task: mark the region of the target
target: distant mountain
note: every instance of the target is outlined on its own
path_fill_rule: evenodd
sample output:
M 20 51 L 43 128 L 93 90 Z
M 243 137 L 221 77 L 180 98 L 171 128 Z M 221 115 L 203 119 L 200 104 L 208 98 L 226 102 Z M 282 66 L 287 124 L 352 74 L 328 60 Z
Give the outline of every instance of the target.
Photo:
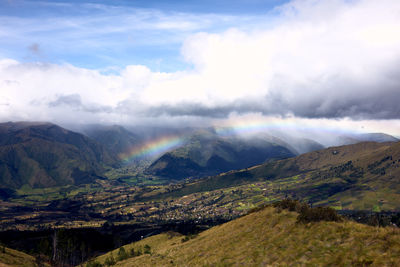
M 117 155 L 123 154 L 128 152 L 130 148 L 131 148 L 141 142 L 141 138 L 129 131 L 123 127 L 118 125 L 107 126 L 99 125 L 91 125 L 83 128 L 83 133 L 95 140 Z
M 67 130 L 51 123 L 35 123 L 19 122 L 17 123 L 10 122 L 6 123 L 0 123 L 0 183 L 2 188 L 7 188 L 16 189 L 28 184 L 31 188 L 40 187 L 47 187 L 74 184 L 90 183 L 99 177 L 107 166 L 117 166 L 117 160 L 114 155 L 102 146 L 93 140 L 81 134 Z
M 382 142 L 396 142 L 400 141 L 400 140 L 390 135 L 383 133 L 368 133 L 366 134 L 361 134 L 357 136 L 359 140 L 365 141 Z
M 345 145 L 354 144 L 362 142 L 368 142 L 366 141 L 373 142 L 396 142 L 400 141 L 400 140 L 395 137 L 392 136 L 384 133 L 367 133 L 365 134 L 344 135 L 341 135 L 336 138 L 335 145 Z
M 172 151 L 168 152 L 163 155 L 147 168 L 146 173 L 173 179 L 180 179 L 188 177 L 197 177 L 210 175 L 230 170 L 245 168 L 271 160 L 287 158 L 295 156 L 289 149 L 281 145 L 269 141 L 264 138 L 249 138 L 247 139 L 235 137 L 221 137 L 210 130 L 200 130 L 191 136 L 185 145 Z
M 308 138 L 299 137 L 281 133 L 281 134 L 277 135 L 280 137 L 275 137 L 270 135 L 266 140 L 268 140 L 271 142 L 276 143 L 285 147 L 292 151 L 294 154 L 298 155 L 309 152 L 324 149 L 325 147 L 321 144 L 316 141 L 312 140 Z M 262 134 L 258 136 L 262 137 L 260 138 L 265 138 L 266 134 Z
M 323 145 L 313 140 L 306 138 L 297 138 L 297 139 L 293 141 L 292 146 L 297 150 L 298 154 L 301 154 L 314 151 L 320 150 L 325 148 Z

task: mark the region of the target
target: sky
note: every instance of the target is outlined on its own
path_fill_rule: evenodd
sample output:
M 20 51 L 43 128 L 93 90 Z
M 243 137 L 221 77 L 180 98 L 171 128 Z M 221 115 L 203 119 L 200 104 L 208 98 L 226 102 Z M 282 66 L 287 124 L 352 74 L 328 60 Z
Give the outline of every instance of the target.
M 280 0 L 164 1 L 159 0 L 127 1 L 45 1 L 0 0 L 0 121 L 49 121 L 62 124 L 81 123 L 97 123 L 131 125 L 151 125 L 166 124 L 179 126 L 240 125 L 247 122 L 265 125 L 291 125 L 288 129 L 305 128 L 358 132 L 384 132 L 400 137 L 400 0 L 302 0 L 284 1 Z

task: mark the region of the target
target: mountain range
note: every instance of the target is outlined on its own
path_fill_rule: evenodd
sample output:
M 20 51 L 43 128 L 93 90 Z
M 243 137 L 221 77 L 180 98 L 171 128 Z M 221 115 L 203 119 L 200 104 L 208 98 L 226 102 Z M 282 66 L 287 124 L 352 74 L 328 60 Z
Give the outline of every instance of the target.
M 47 187 L 71 184 L 78 185 L 84 183 L 90 183 L 101 176 L 103 171 L 107 168 L 112 167 L 117 167 L 119 163 L 113 154 L 111 153 L 101 145 L 89 138 L 81 134 L 67 130 L 54 124 L 48 123 L 28 123 L 24 122 L 14 123 L 0 123 L 0 179 L 1 187 L 6 188 L 17 189 L 25 185 L 32 187 Z
M 136 134 L 121 126 L 88 125 L 82 128 L 80 133 L 68 130 L 52 123 L 42 122 L 9 122 L 0 124 L 0 179 L 3 195 L 7 195 L 5 189 L 18 189 L 25 185 L 32 188 L 41 187 L 51 187 L 63 185 L 78 185 L 84 183 L 90 183 L 99 178 L 104 178 L 104 170 L 121 166 L 120 156 L 133 147 L 141 145 L 146 139 L 144 133 Z M 311 139 L 286 135 L 279 138 L 265 133 L 245 137 L 237 135 L 224 136 L 218 135 L 212 128 L 185 130 L 186 142 L 181 146 L 165 153 L 154 159 L 144 172 L 147 174 L 177 180 L 189 177 L 203 177 L 233 170 L 237 170 L 268 162 L 294 157 L 302 153 L 324 149 L 323 145 Z M 397 139 L 389 135 L 377 134 L 367 134 L 343 138 L 344 142 L 364 140 L 383 141 L 396 141 Z
M 180 179 L 188 177 L 198 177 L 215 174 L 229 170 L 246 168 L 270 160 L 276 160 L 295 156 L 295 154 L 287 148 L 274 142 L 258 137 L 253 138 L 221 137 L 210 130 L 200 130 L 193 134 L 183 146 L 166 153 L 156 160 L 145 170 L 149 174 L 176 179 Z
M 121 126 L 88 126 L 79 133 L 45 122 L 0 123 L 0 194 L 1 226 L 3 230 L 18 229 L 38 231 L 55 227 L 76 228 L 77 232 L 87 232 L 86 227 L 95 227 L 93 231 L 116 231 L 125 227 L 123 240 L 132 242 L 142 235 L 135 230 L 140 225 L 148 227 L 143 235 L 159 233 L 160 229 L 189 228 L 194 225 L 213 225 L 232 220 L 226 224 L 212 228 L 197 235 L 193 233 L 185 236 L 172 232 L 162 233 L 125 246 L 128 255 L 119 249 L 95 259 L 105 265 L 113 257 L 123 266 L 231 264 L 239 262 L 245 265 L 279 264 L 291 265 L 300 261 L 312 265 L 318 263 L 345 265 L 394 264 L 398 250 L 398 233 L 386 228 L 382 229 L 372 228 L 345 221 L 299 223 L 297 214 L 269 207 L 244 216 L 252 208 L 286 199 L 297 199 L 308 203 L 318 211 L 334 208 L 344 213 L 391 214 L 386 224 L 398 220 L 400 182 L 400 143 L 396 138 L 383 134 L 346 135 L 338 141 L 356 143 L 325 148 L 323 144 L 302 136 L 282 135 L 278 137 L 266 133 L 249 135 L 219 134 L 212 128 L 185 130 L 182 145 L 155 157 L 145 170 L 122 163 L 119 155 L 132 148 L 150 144 L 143 134 L 132 133 Z M 90 252 L 94 245 L 81 237 L 59 237 L 57 250 L 52 247 L 53 233 L 44 230 L 38 244 L 33 245 L 23 237 L 17 242 L 13 242 L 16 237 L 3 235 L 2 240 L 12 249 L 36 248 L 36 255 L 47 253 L 43 261 L 51 262 L 51 251 L 58 251 L 59 261 L 76 265 L 103 251 Z M 0 262 L 19 265 L 23 260 L 32 261 L 30 256 L 4 247 L 0 252 Z M 107 239 L 109 249 L 121 246 L 122 241 Z M 361 244 L 368 239 L 368 244 L 354 252 L 353 247 Z M 9 255 L 17 255 L 20 259 L 16 261 Z M 302 213 L 304 209 L 300 208 L 295 211 Z M 386 244 L 384 252 L 379 250 Z
M 129 149 L 142 142 L 142 138 L 123 127 L 119 125 L 88 125 L 80 129 L 82 133 L 96 141 L 102 145 L 110 151 L 116 155 L 126 154 L 129 150 Z

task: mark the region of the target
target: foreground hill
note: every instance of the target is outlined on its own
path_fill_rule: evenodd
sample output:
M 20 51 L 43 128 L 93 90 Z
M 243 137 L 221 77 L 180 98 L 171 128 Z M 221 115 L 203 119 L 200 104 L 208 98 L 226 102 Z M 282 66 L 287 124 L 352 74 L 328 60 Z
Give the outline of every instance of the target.
M 260 183 L 265 191 L 258 193 L 268 201 L 289 197 L 298 198 L 317 204 L 334 206 L 339 209 L 376 210 L 400 210 L 400 143 L 381 143 L 367 142 L 357 144 L 338 147 L 333 147 L 300 155 L 296 157 L 263 164 L 238 171 L 232 171 L 189 183 L 175 190 L 163 194 L 157 197 L 163 199 L 170 197 L 180 197 L 194 193 L 203 192 L 226 188 L 233 192 L 241 185 L 256 183 Z
M 206 130 L 202 130 L 191 136 L 185 145 L 163 155 L 150 166 L 146 171 L 149 174 L 175 179 L 180 179 L 190 177 L 196 177 L 215 174 L 221 172 L 236 169 L 241 169 L 265 162 L 266 161 L 287 158 L 295 156 L 288 148 L 262 138 L 256 138 L 246 139 L 234 137 L 221 137 L 211 131 Z
M 166 233 L 150 237 L 124 247 L 126 254 L 133 253 L 133 257 L 117 262 L 115 266 L 228 266 L 232 265 L 249 266 L 264 266 L 269 265 L 290 266 L 294 265 L 329 266 L 400 266 L 400 231 L 396 228 L 377 228 L 348 221 L 340 222 L 329 222 L 297 223 L 297 213 L 284 210 L 278 213 L 275 208 L 269 207 L 205 231 L 196 236 L 183 237 L 178 234 Z M 97 262 L 103 264 L 111 259 L 111 254 L 115 261 L 123 254 L 119 249 L 95 259 Z M 145 254 L 137 256 L 139 251 Z
M 5 188 L 18 189 L 25 185 L 33 188 L 38 187 L 47 187 L 71 184 L 75 184 L 90 183 L 100 175 L 104 170 L 105 166 L 115 165 L 117 162 L 114 156 L 110 153 L 101 145 L 85 136 L 65 129 L 50 123 L 9 123 L 0 123 L 0 181 L 1 187 Z
M 0 247 L 0 267 L 6 267 L 10 266 L 14 267 L 33 267 L 40 266 L 36 263 L 36 259 L 32 256 L 22 252 L 8 248 L 1 246 Z M 45 264 L 41 266 L 49 266 L 51 265 Z

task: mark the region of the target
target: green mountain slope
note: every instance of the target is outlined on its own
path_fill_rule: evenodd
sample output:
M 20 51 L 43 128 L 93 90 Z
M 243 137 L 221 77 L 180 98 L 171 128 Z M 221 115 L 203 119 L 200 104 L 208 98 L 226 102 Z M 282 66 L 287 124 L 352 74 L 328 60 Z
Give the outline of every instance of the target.
M 0 128 L 0 177 L 1 187 L 6 188 L 16 189 L 25 185 L 33 188 L 38 187 L 47 187 L 74 184 L 90 183 L 99 176 L 103 172 L 105 167 L 117 164 L 115 157 L 99 144 L 89 138 L 77 133 L 69 131 L 56 125 L 48 123 L 1 123 Z
M 189 138 L 188 142 L 183 146 L 165 154 L 153 163 L 146 171 L 149 174 L 176 179 L 180 179 L 188 177 L 200 177 L 234 169 L 241 169 L 262 163 L 268 160 L 273 160 L 293 157 L 294 155 L 290 150 L 285 147 L 261 138 L 244 139 L 233 137 L 221 137 L 210 131 L 203 130 L 198 132 Z
M 100 143 L 110 151 L 117 155 L 123 154 L 128 152 L 130 148 L 131 148 L 141 142 L 140 137 L 137 136 L 123 127 L 118 125 L 105 126 L 99 125 L 92 125 L 87 127 L 83 131 L 86 135 Z
M 272 200 L 286 197 L 299 198 L 316 204 L 334 206 L 340 209 L 385 210 L 400 210 L 400 143 L 382 143 L 366 142 L 357 144 L 338 147 L 333 147 L 300 155 L 296 157 L 267 163 L 238 171 L 233 171 L 195 181 L 168 192 L 155 197 L 161 199 L 172 197 L 180 197 L 194 193 L 210 191 L 231 187 L 233 192 L 237 186 L 253 183 L 259 183 L 263 191 L 258 193 L 260 197 Z
M 398 266 L 400 262 L 400 231 L 396 228 L 377 228 L 348 221 L 340 222 L 329 222 L 297 223 L 297 213 L 284 210 L 279 212 L 271 206 L 262 210 L 205 231 L 196 236 L 185 237 L 171 233 L 166 233 L 150 237 L 129 245 L 124 246 L 128 259 L 117 261 L 115 266 L 229 266 L 233 265 L 246 266 L 291 266 L 295 265 L 326 266 Z M 103 264 L 112 257 L 116 260 L 121 257 L 121 250 L 117 249 L 96 259 L 97 262 Z M 135 255 L 139 252 L 148 252 L 141 255 Z M 134 257 L 128 254 L 133 251 Z

